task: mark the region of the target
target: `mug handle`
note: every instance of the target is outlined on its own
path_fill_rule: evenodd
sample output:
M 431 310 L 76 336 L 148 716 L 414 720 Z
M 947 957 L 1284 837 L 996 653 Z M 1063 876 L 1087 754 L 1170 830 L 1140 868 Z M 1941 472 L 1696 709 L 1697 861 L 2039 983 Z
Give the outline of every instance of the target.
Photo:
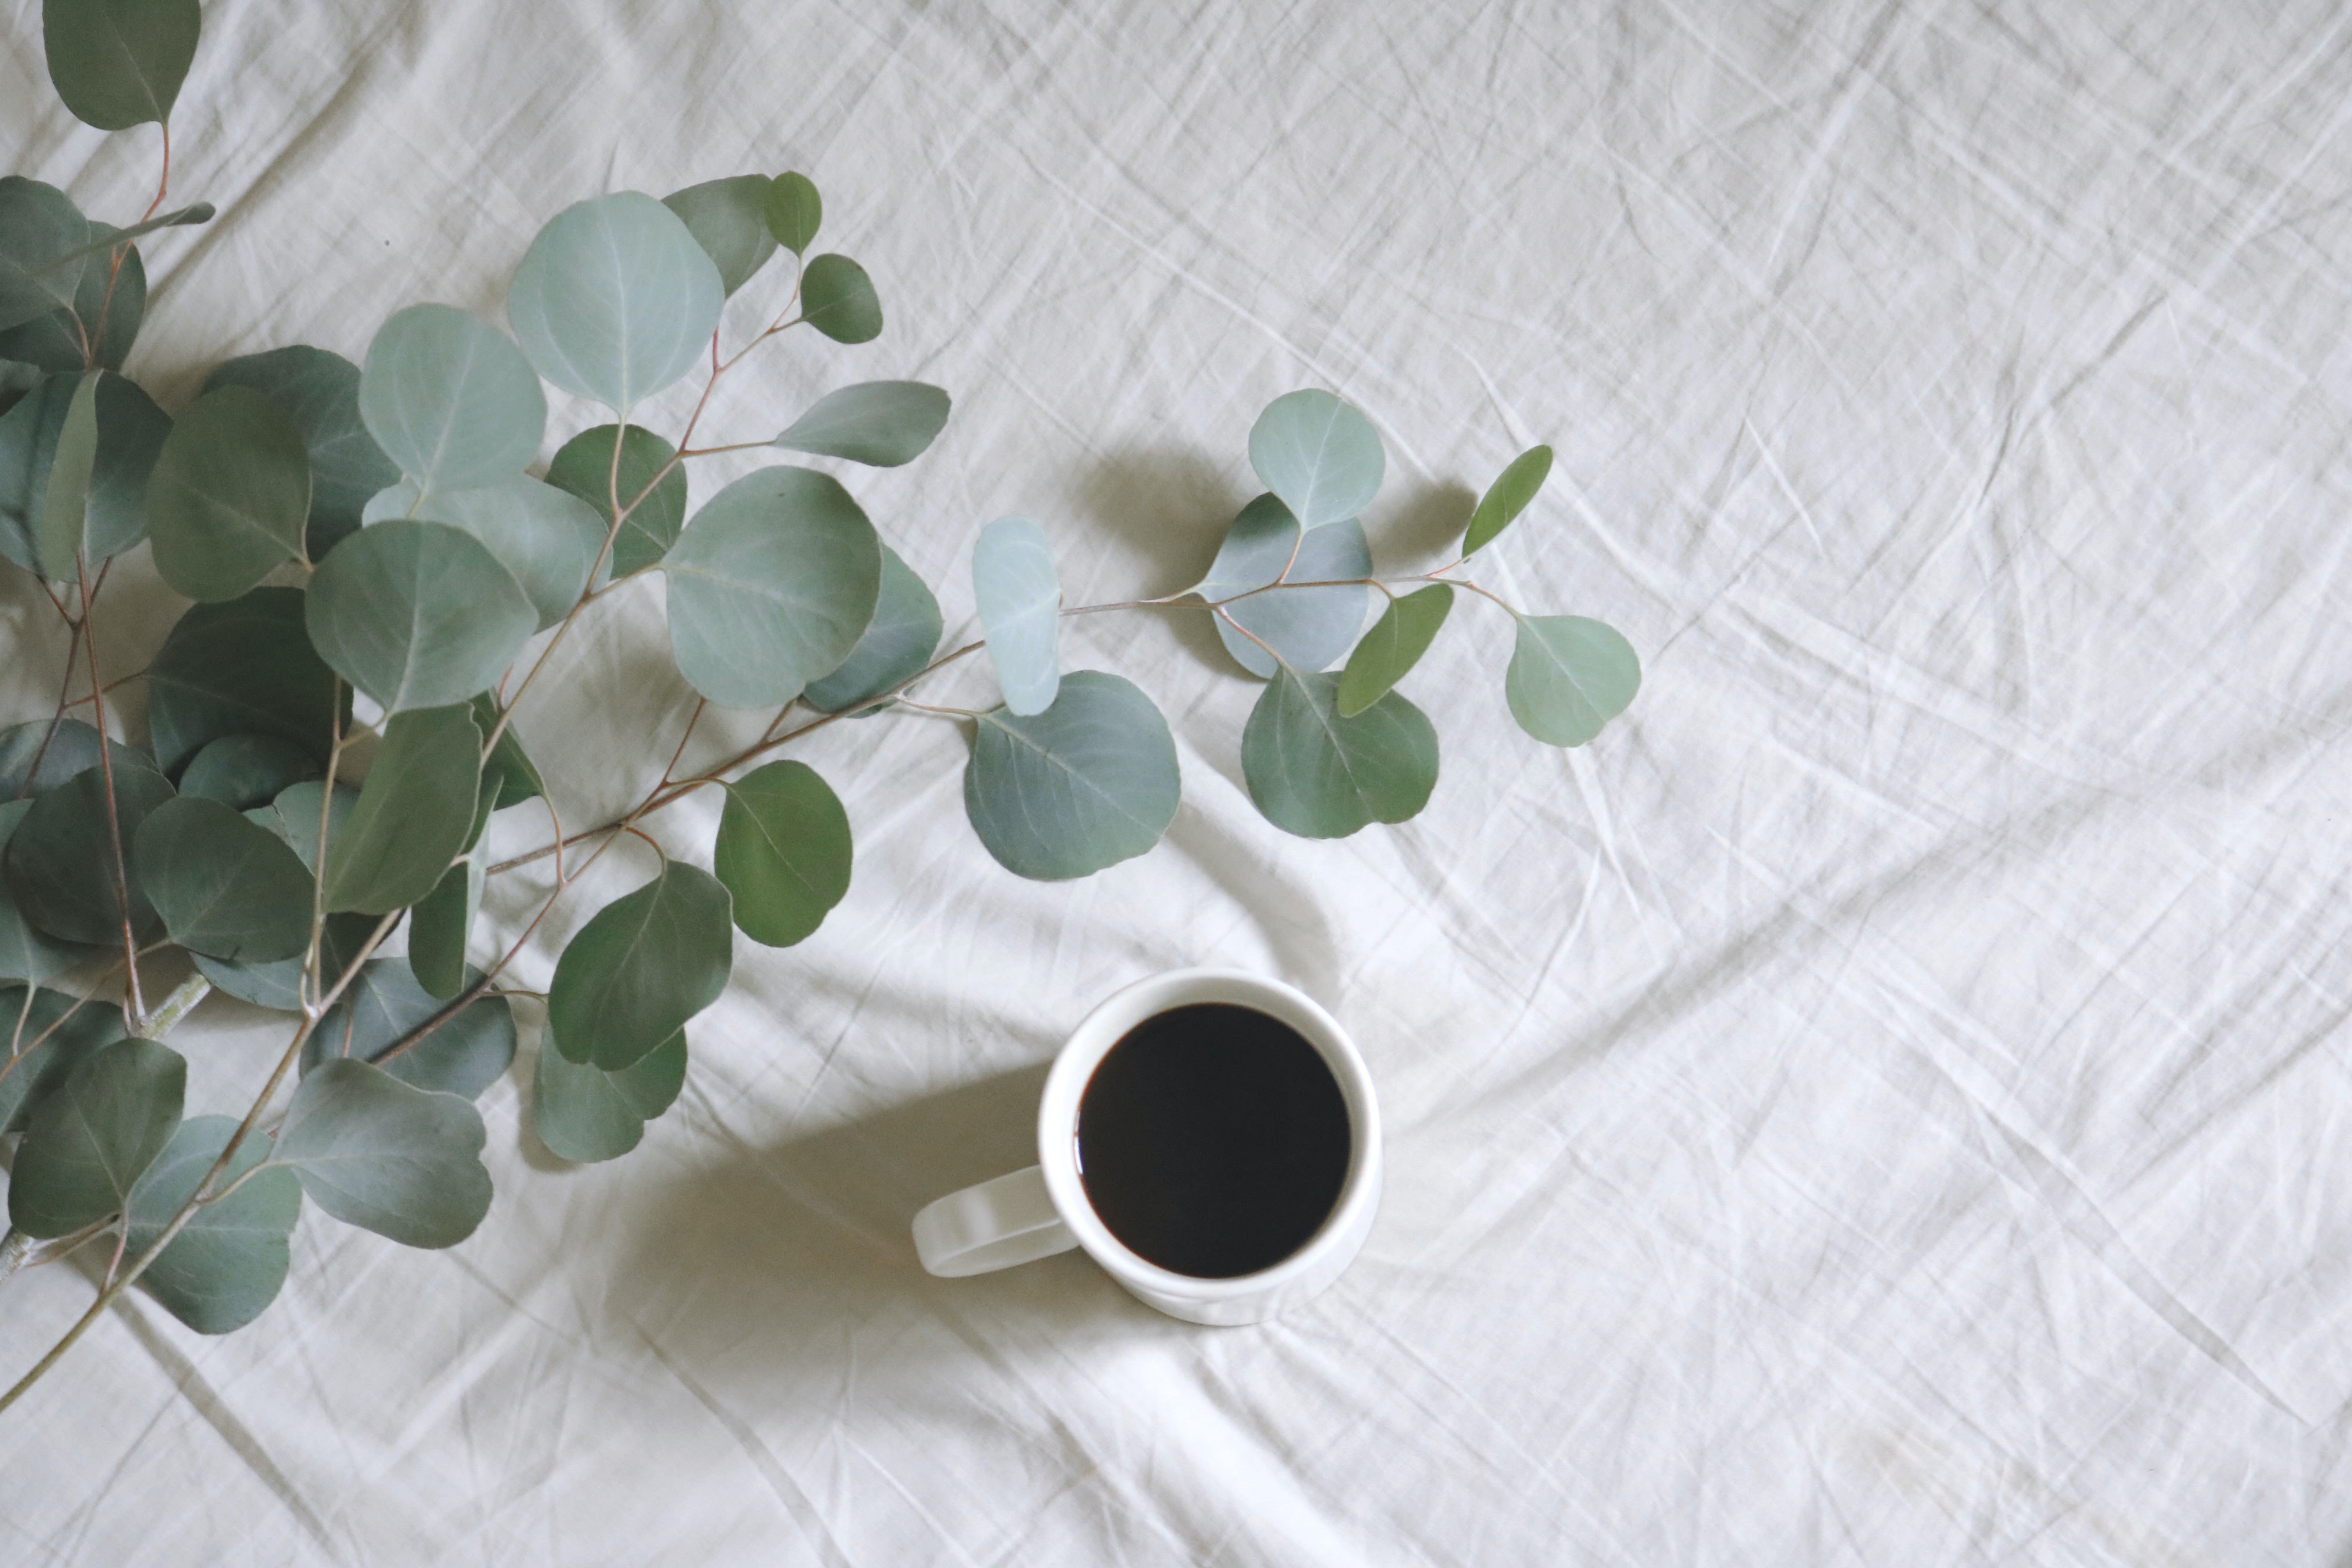
M 929 1274 L 945 1278 L 965 1277 L 997 1270 L 1073 1249 L 1078 1245 L 1076 1236 L 1063 1223 L 1052 1201 L 1039 1166 L 1032 1166 L 951 1194 L 925 1206 L 912 1221 L 912 1234 L 921 1264 Z

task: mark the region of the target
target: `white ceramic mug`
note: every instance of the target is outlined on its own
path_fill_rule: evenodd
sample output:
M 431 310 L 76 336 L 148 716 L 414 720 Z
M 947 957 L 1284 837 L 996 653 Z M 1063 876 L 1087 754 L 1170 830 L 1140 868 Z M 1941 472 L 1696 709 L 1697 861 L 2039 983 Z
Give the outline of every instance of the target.
M 1312 999 L 1277 982 L 1239 970 L 1190 969 L 1162 973 L 1130 985 L 1101 1004 L 1080 1024 L 1055 1058 L 1043 1091 L 1038 1118 L 1038 1164 L 950 1194 L 926 1206 L 913 1220 L 913 1236 L 923 1267 L 936 1276 L 959 1277 L 984 1273 L 1081 1247 L 1132 1295 L 1164 1313 L 1196 1323 L 1224 1326 L 1259 1322 L 1325 1289 L 1353 1259 L 1369 1232 L 1381 1197 L 1381 1158 L 1379 1114 L 1370 1078 L 1360 1052 L 1336 1020 Z M 1351 1156 L 1339 1198 L 1320 1226 L 1302 1247 L 1267 1268 L 1234 1278 L 1211 1279 L 1181 1274 L 1148 1261 L 1120 1242 L 1090 1205 L 1076 1157 L 1079 1100 L 1095 1069 L 1113 1046 L 1144 1020 L 1174 1008 L 1213 1002 L 1247 1006 L 1288 1026 L 1318 1051 L 1341 1091 L 1349 1121 Z

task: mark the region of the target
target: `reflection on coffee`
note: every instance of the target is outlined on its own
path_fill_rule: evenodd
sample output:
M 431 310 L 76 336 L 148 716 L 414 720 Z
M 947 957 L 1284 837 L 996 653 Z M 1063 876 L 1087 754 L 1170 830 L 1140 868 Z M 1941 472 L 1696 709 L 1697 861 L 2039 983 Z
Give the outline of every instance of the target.
M 1226 1003 L 1178 1007 L 1146 1019 L 1122 1037 L 1097 1064 L 1080 1099 L 1075 1153 L 1092 1208 L 1123 1245 L 1152 1264 L 1195 1278 L 1228 1279 L 1270 1268 L 1307 1245 L 1332 1210 L 1346 1179 L 1352 1148 L 1349 1117 L 1339 1086 L 1318 1049 L 1289 1026 L 1251 1008 Z

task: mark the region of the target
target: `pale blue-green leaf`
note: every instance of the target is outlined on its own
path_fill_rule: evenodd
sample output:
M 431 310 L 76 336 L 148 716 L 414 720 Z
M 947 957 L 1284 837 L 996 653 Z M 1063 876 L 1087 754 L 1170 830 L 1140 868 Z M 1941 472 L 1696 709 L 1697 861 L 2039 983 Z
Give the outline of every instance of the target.
M 1007 708 L 1018 717 L 1044 712 L 1055 700 L 1060 676 L 1058 640 L 1061 591 L 1055 563 L 1041 525 L 1034 520 L 1018 516 L 997 519 L 983 529 L 974 549 L 972 569 L 975 596 L 987 643 Z
M 0 875 L 22 915 L 40 931 L 66 941 L 121 949 L 125 912 L 118 896 L 114 837 L 108 826 L 108 786 L 104 770 L 93 766 L 37 798 L 0 858 Z M 113 769 L 111 792 L 126 864 L 139 826 L 152 811 L 173 797 L 172 786 L 142 758 L 139 765 Z M 144 942 L 161 931 L 154 909 L 135 879 L 131 880 L 128 919 L 135 935 Z
M 307 950 L 314 884 L 299 857 L 274 833 L 246 820 L 236 809 L 214 800 L 183 796 L 162 803 L 140 826 L 132 847 L 131 869 L 173 941 L 188 949 L 226 961 L 264 963 L 289 958 Z
M 325 1062 L 300 1081 L 276 1141 L 270 1163 L 292 1168 L 310 1200 L 334 1217 L 420 1248 L 451 1247 L 472 1234 L 489 1206 L 492 1183 L 479 1158 L 487 1134 L 473 1104 L 460 1095 L 420 1089 L 380 1068 L 354 1059 L 340 1058 Z
M 252 1175 L 229 1194 L 199 1205 L 181 1230 L 140 1275 L 138 1284 L 187 1327 L 205 1334 L 226 1333 L 249 1322 L 269 1304 L 283 1283 L 289 1263 L 289 1237 L 300 1212 L 301 1186 L 291 1171 L 274 1170 Z M 181 1208 L 199 1189 L 240 1123 L 234 1116 L 205 1116 L 184 1121 L 131 1191 L 127 1212 L 127 1254 L 137 1256 L 153 1244 Z M 258 1132 L 245 1139 L 212 1189 L 220 1194 L 266 1159 L 270 1140 Z
M 1150 849 L 1171 823 L 1180 800 L 1181 781 L 1175 747 L 1165 720 L 1140 689 L 1116 675 L 1079 670 L 1063 678 L 1055 701 L 1044 713 L 1025 717 L 1000 710 L 979 717 L 964 782 L 966 813 L 982 843 L 1000 863 L 1021 877 L 1050 880 L 1084 877 Z
M 722 883 L 695 868 L 667 860 L 656 879 L 600 910 L 570 941 L 557 964 L 548 1000 L 548 1025 L 557 1049 L 576 1063 L 614 1071 L 634 1066 L 677 1033 L 723 992 L 731 968 L 732 935 L 730 896 Z
M 194 953 L 194 965 L 217 990 L 256 1005 L 285 1012 L 299 1011 L 301 1004 L 299 986 L 304 968 L 303 958 L 257 964 L 228 963 Z M 377 923 L 375 917 L 361 914 L 329 915 L 321 932 L 321 974 L 330 988 L 343 976 Z M 314 811 L 311 830 L 315 841 L 316 823 Z
M 465 312 L 442 304 L 408 307 L 387 320 L 370 345 L 359 388 L 359 408 L 367 431 L 390 460 L 426 489 L 462 489 L 493 484 L 520 474 L 537 453 L 546 426 L 545 395 L 530 365 L 512 341 Z
M 1372 705 L 1404 676 L 1423 655 L 1449 614 L 1453 601 L 1453 588 L 1449 584 L 1436 583 L 1391 602 L 1353 651 L 1344 669 L 1336 700 L 1340 717 L 1352 718 Z
M 178 1054 L 157 1042 L 123 1038 L 88 1054 L 58 1089 L 32 1110 L 15 1160 L 8 1191 L 9 1218 L 14 1227 L 39 1239 L 62 1236 L 121 1211 L 136 1182 L 164 1148 L 181 1120 L 187 1068 Z
M 274 397 L 247 386 L 229 384 L 205 395 L 181 415 L 162 447 L 149 483 L 149 511 L 157 568 L 173 587 L 197 601 L 221 602 L 243 595 L 282 562 L 303 559 L 304 534 L 310 504 L 309 460 L 301 432 Z
M 1352 519 L 1304 533 L 1278 497 L 1259 497 L 1238 515 L 1206 579 L 1196 590 L 1207 602 L 1227 607 L 1213 622 L 1220 640 L 1238 663 L 1262 679 L 1274 675 L 1278 657 L 1297 670 L 1317 671 L 1329 667 L 1354 641 L 1372 590 L 1360 582 L 1370 576 L 1371 563 L 1360 523 Z M 1327 586 L 1267 588 L 1286 577 L 1290 583 L 1335 584 Z M 1227 622 L 1229 615 L 1248 635 Z
M 201 24 L 198 0 L 42 0 L 43 33 L 49 76 L 59 96 L 77 118 L 100 130 L 116 131 L 144 122 L 166 121 L 194 58 Z
M 677 216 L 717 268 L 725 294 L 730 296 L 762 268 L 774 254 L 778 243 L 767 226 L 766 210 L 772 182 L 757 174 L 722 178 L 685 188 L 663 198 L 663 205 Z
M 816 772 L 796 760 L 768 763 L 725 787 L 726 800 L 713 851 L 713 870 L 732 897 L 732 917 L 738 929 L 765 946 L 788 947 L 811 936 L 848 889 L 854 860 L 848 817 L 837 796 Z
M 315 878 L 319 862 L 321 829 L 321 808 L 327 788 L 322 779 L 294 784 L 282 790 L 267 811 L 248 810 L 246 816 L 277 833 L 292 848 Z M 360 788 L 338 780 L 332 787 L 331 805 L 326 807 L 325 835 L 329 852 L 344 833 L 361 794 Z
M 494 686 L 538 626 L 537 614 L 521 586 L 484 544 L 458 527 L 434 521 L 402 520 L 371 525 L 341 542 L 316 569 L 307 595 L 305 626 L 324 662 L 390 712 L 462 702 Z
M 616 434 L 625 427 L 608 424 L 583 432 L 561 447 L 548 470 L 547 482 L 579 497 L 595 510 L 602 528 L 610 531 L 614 511 L 612 493 L 617 489 L 620 505 L 626 511 L 607 564 L 613 576 L 625 576 L 658 563 L 684 526 L 688 501 L 688 470 L 668 442 L 643 428 L 630 426 L 619 438 L 617 470 L 614 464 Z
M 630 1151 L 641 1142 L 646 1123 L 668 1110 L 682 1087 L 688 1064 L 687 1037 L 683 1028 L 632 1067 L 614 1072 L 572 1062 L 556 1049 L 541 1049 L 537 1058 L 532 1092 L 532 1130 L 550 1152 L 563 1159 L 584 1163 L 608 1161 Z
M 572 610 L 588 584 L 603 547 L 607 527 L 591 506 L 568 491 L 533 479 L 518 478 L 495 486 L 466 490 L 436 492 L 424 499 L 415 515 L 460 527 L 488 547 L 523 589 L 536 609 L 539 630 L 559 623 Z
M 316 562 L 360 524 L 360 514 L 369 497 L 399 479 L 400 470 L 367 430 L 360 412 L 361 367 L 335 353 L 306 345 L 294 345 L 226 361 L 207 375 L 205 391 L 230 384 L 250 387 L 274 397 L 300 430 L 308 456 L 311 483 L 306 541 L 307 557 Z
M 451 998 L 436 997 L 419 985 L 408 964 L 397 960 L 374 960 L 366 964 L 306 1044 L 299 1069 L 306 1076 L 324 1061 L 341 1058 L 368 1062 L 420 1089 L 446 1091 L 475 1100 L 505 1071 L 514 1057 L 517 1035 L 511 1004 L 500 994 L 457 995 L 483 984 L 482 971 L 467 966 Z
M 305 623 L 307 601 L 301 589 L 265 586 L 224 604 L 194 605 L 180 617 L 146 671 L 151 736 L 159 763 L 167 771 L 178 768 L 207 743 L 227 735 L 266 736 L 294 744 L 315 762 L 323 763 L 330 750 L 339 699 L 333 673 L 317 655 Z M 348 692 L 341 696 L 342 715 L 350 712 Z
M 1338 676 L 1278 671 L 1258 700 L 1244 730 L 1242 751 L 1245 784 L 1259 811 L 1279 828 L 1302 837 L 1344 837 L 1374 822 L 1407 821 L 1426 805 L 1439 773 L 1436 734 L 1423 713 L 1392 690 L 1354 718 L 1342 718 L 1337 711 Z
M 719 269 L 678 216 L 655 199 L 635 192 L 620 192 L 574 204 L 548 222 L 526 252 L 508 292 L 508 310 L 523 351 L 546 381 L 624 413 L 683 376 L 705 351 L 718 325 L 726 293 Z
M 322 890 L 326 909 L 381 914 L 411 905 L 430 893 L 463 848 L 472 824 L 480 774 L 482 739 L 467 705 L 459 703 L 445 707 L 405 710 L 391 715 L 373 767 L 346 824 L 331 838 Z
M 296 783 L 321 778 L 322 769 L 308 752 L 289 741 L 269 735 L 231 734 L 208 742 L 191 759 L 178 784 L 182 797 L 217 801 L 239 812 L 271 804 L 283 790 Z
M 760 470 L 729 486 L 702 508 L 663 559 L 673 651 L 680 671 L 703 697 L 725 706 L 753 708 L 790 702 L 810 681 L 841 666 L 871 620 L 879 591 L 881 546 L 872 526 L 838 481 L 812 470 L 781 467 Z
M 1311 530 L 1358 516 L 1378 492 L 1384 472 L 1384 451 L 1377 432 L 1361 413 L 1328 392 L 1309 389 L 1285 395 L 1267 405 L 1253 427 L 1249 439 L 1249 458 L 1264 484 L 1285 502 L 1305 528 Z
M 121 1036 L 121 1017 L 119 1010 L 103 1000 L 89 1001 L 58 991 L 12 984 L 0 988 L 0 1132 L 22 1131 L 32 1111 L 55 1092 L 90 1053 Z
M 1526 732 L 1549 744 L 1566 747 L 1582 744 L 1595 738 L 1608 721 L 1625 710 L 1640 684 L 1640 662 L 1629 641 L 1604 623 L 1577 616 L 1520 616 L 1515 646 L 1506 676 L 1506 695 L 1511 712 Z
M 904 465 L 926 450 L 947 422 L 951 400 L 942 389 L 918 382 L 890 381 L 859 384 L 829 392 L 773 440 L 773 446 L 812 454 L 845 458 L 877 468 Z
M 859 264 L 842 255 L 824 254 L 808 261 L 802 276 L 802 319 L 829 338 L 846 344 L 863 343 L 879 335 L 884 322 L 881 307 L 868 275 Z
M 484 890 L 485 869 L 478 856 L 470 854 L 446 872 L 432 891 L 412 907 L 410 914 L 407 964 L 415 984 L 429 995 L 445 1000 L 455 997 L 465 985 L 467 944 Z
M 879 592 L 874 616 L 848 658 L 834 672 L 808 685 L 803 700 L 821 712 L 837 712 L 858 706 L 896 687 L 924 669 L 937 650 L 944 621 L 936 598 L 915 573 L 887 546 L 884 545 Z

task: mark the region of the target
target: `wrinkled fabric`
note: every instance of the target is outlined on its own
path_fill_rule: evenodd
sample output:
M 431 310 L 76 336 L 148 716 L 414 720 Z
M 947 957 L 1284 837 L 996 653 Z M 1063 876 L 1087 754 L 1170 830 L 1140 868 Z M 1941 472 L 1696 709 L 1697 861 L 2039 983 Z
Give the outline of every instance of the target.
M 917 714 L 834 724 L 794 747 L 847 802 L 858 858 L 846 901 L 799 948 L 738 946 L 735 985 L 694 1025 L 684 1098 L 624 1160 L 565 1166 L 522 1130 L 530 1053 L 483 1098 L 497 1205 L 466 1244 L 417 1253 L 307 1212 L 285 1292 L 251 1330 L 209 1341 L 131 1299 L 0 1425 L 0 1561 L 30 1563 L 1555 1564 L 2336 1563 L 2352 1552 L 2352 1177 L 2347 719 L 2351 717 L 2351 40 L 2341 7 L 2091 5 L 845 5 L 211 4 L 173 132 L 172 191 L 222 216 L 147 243 L 152 318 L 129 368 L 176 408 L 219 359 L 302 341 L 358 359 L 384 315 L 431 299 L 500 321 L 506 280 L 538 226 L 586 195 L 798 167 L 825 195 L 819 242 L 870 269 L 887 325 L 857 349 L 787 332 L 721 382 L 697 442 L 761 440 L 834 385 L 912 377 L 954 395 L 946 434 L 907 468 L 836 470 L 969 639 L 971 542 L 999 514 L 1041 519 L 1073 604 L 1166 595 L 1198 579 L 1255 484 L 1244 441 L 1265 402 L 1312 384 L 1365 408 L 1388 443 L 1389 481 L 1364 522 L 1384 572 L 1429 571 L 1514 453 L 1551 443 L 1551 483 L 1471 575 L 1522 609 L 1604 618 L 1641 653 L 1642 693 L 1594 744 L 1563 752 L 1520 733 L 1502 700 L 1509 619 L 1470 595 L 1403 689 L 1438 725 L 1444 774 L 1422 816 L 1333 843 L 1283 837 L 1248 803 L 1238 742 L 1255 690 L 1194 610 L 1072 619 L 1065 660 L 1135 678 L 1174 726 L 1185 803 L 1159 848 L 1085 882 L 1027 884 L 993 865 L 962 820 L 957 722 Z M 1360 1262 L 1323 1298 L 1264 1328 L 1205 1331 L 1153 1315 L 1076 1254 L 967 1281 L 920 1274 L 907 1224 L 925 1200 L 1026 1163 L 1043 1064 L 1091 1005 L 1132 978 L 1199 962 L 1277 974 L 1335 1010 L 1371 1061 L 1388 1120 L 1386 1204 Z M 696 706 L 668 661 L 657 579 L 603 600 L 558 651 L 516 721 L 571 831 L 609 818 L 656 779 Z M 0 99 L 5 160 L 120 223 L 153 194 L 154 128 L 104 138 L 67 117 L 41 76 L 37 5 L 11 0 Z M 215 997 L 182 1029 L 194 1112 L 240 1110 L 284 1042 L 284 1021 Z M 46 714 L 65 666 L 53 611 L 16 572 L 0 587 L 9 716 Z M 81 1311 L 91 1275 L 65 1263 L 0 1289 L 0 1361 L 13 1377 Z M 178 610 L 141 555 L 109 582 L 99 625 L 109 675 L 138 669 Z M 514 973 L 541 989 L 568 933 L 652 868 L 634 840 L 605 854 L 526 942 Z M 547 862 L 495 879 L 477 959 L 520 937 L 554 883 Z M 704 861 L 719 806 L 705 790 L 651 822 L 671 853 Z M 680 772 L 748 745 L 768 715 L 709 711 Z M 783 308 L 782 263 L 730 307 L 730 352 Z M 976 658 L 926 689 L 955 707 L 994 700 Z M 547 841 L 538 804 L 499 815 L 501 855 Z M 702 389 L 691 376 L 641 416 L 674 437 Z M 779 453 L 699 460 L 696 500 Z M 603 413 L 558 396 L 543 456 Z

